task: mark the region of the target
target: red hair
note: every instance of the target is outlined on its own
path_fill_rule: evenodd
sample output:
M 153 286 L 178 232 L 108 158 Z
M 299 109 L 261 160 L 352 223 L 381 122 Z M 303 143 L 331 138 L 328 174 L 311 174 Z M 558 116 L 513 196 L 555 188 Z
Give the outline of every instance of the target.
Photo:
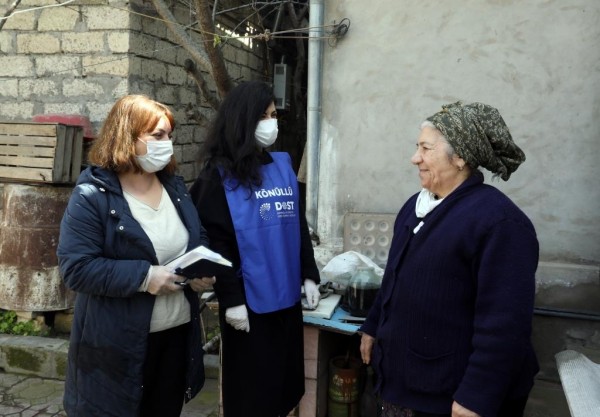
M 162 117 L 167 117 L 173 131 L 176 126 L 172 112 L 167 106 L 155 101 L 144 95 L 128 95 L 119 99 L 112 107 L 102 127 L 89 152 L 88 159 L 89 163 L 120 173 L 132 171 L 138 173 L 144 172 L 136 161 L 135 141 L 142 135 L 153 131 Z M 175 172 L 177 164 L 173 155 L 171 161 L 163 170 L 170 174 Z

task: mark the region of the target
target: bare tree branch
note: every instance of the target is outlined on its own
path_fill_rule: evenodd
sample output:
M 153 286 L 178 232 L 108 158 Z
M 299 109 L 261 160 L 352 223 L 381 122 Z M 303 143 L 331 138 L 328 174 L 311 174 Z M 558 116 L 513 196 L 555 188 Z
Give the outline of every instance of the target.
M 14 0 L 7 10 L 4 16 L 5 19 L 0 20 L 0 30 L 1 30 L 7 20 L 7 19 L 13 12 L 16 7 L 20 4 L 21 0 Z
M 209 7 L 208 0 L 195 0 L 196 9 L 198 20 L 201 31 L 201 36 L 204 41 L 204 46 L 208 59 L 211 68 L 210 72 L 214 80 L 220 97 L 224 98 L 225 96 L 234 85 L 227 70 L 221 49 L 214 45 L 214 35 L 216 31 L 214 23 L 212 19 L 212 14 Z
M 211 92 L 206 81 L 203 76 L 201 72 L 193 61 L 187 58 L 184 64 L 184 68 L 189 75 L 193 78 L 198 86 L 201 93 L 211 107 L 216 110 L 218 109 L 220 103 L 216 96 Z
M 207 127 L 209 124 L 209 119 L 200 111 L 198 106 L 188 103 L 186 106 L 185 111 L 187 118 L 196 122 L 199 126 L 203 127 Z
M 165 0 L 150 0 L 158 13 L 165 22 L 168 28 L 175 37 L 178 42 L 191 56 L 195 64 L 202 66 L 205 70 L 211 74 L 212 78 L 216 80 L 215 74 L 213 74 L 213 66 L 211 65 L 209 55 L 202 49 L 197 47 L 191 38 L 180 25 L 177 24 L 175 18 L 164 1 Z M 206 100 L 210 103 L 219 99 L 207 88 L 202 88 L 199 83 L 200 89 Z M 197 69 L 194 78 L 197 83 L 200 79 L 204 82 L 203 78 Z

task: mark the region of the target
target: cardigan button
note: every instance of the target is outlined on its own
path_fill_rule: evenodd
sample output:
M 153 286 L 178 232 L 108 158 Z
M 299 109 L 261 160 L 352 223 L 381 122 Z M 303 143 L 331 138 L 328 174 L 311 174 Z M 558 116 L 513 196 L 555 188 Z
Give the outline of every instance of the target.
M 117 211 L 113 209 L 109 212 L 114 215 L 116 212 Z
M 102 187 L 101 187 L 98 189 L 102 192 L 105 192 L 105 189 Z
M 122 230 L 120 231 L 124 230 L 124 226 L 119 226 L 119 230 Z

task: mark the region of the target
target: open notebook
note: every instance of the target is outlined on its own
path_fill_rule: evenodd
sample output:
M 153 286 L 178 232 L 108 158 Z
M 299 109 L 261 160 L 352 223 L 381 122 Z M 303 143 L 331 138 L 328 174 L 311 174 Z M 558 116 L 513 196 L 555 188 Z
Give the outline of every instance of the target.
M 193 249 L 165 264 L 165 266 L 170 267 L 175 274 L 184 276 L 189 279 L 215 276 L 221 273 L 231 271 L 232 263 L 221 255 L 201 245 Z

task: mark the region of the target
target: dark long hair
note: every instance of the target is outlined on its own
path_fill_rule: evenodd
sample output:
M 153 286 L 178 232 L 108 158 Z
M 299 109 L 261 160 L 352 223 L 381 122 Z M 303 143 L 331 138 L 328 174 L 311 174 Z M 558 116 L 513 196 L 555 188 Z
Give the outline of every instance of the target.
M 262 183 L 259 170 L 261 163 L 261 152 L 257 146 L 255 136 L 255 129 L 263 114 L 274 99 L 271 87 L 267 83 L 256 81 L 248 81 L 240 84 L 232 89 L 224 99 L 208 132 L 206 139 L 201 148 L 199 161 L 207 168 L 221 167 L 226 177 L 236 179 L 240 185 L 250 188 L 258 186 Z

